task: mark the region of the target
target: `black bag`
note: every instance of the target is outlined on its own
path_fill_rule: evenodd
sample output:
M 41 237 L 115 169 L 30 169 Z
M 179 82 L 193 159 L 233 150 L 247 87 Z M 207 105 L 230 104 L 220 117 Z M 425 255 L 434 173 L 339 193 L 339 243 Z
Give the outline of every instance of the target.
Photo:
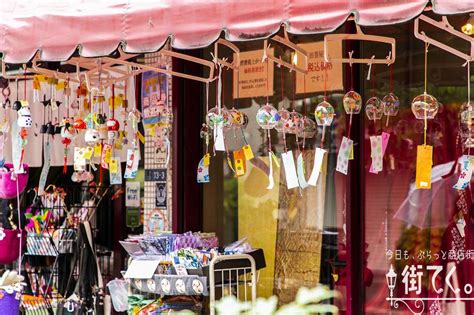
M 67 299 L 58 303 L 57 310 L 57 315 L 80 315 L 85 314 L 87 313 L 87 309 L 85 309 L 81 302 L 82 301 L 76 301 L 71 299 Z
M 98 265 L 95 251 L 93 247 L 91 229 L 88 221 L 79 226 L 78 237 L 75 251 L 74 252 L 73 264 L 66 288 L 66 299 L 58 304 L 57 315 L 84 314 L 91 311 L 95 314 L 99 315 L 104 314 L 102 279 Z M 77 265 L 79 269 L 79 276 L 76 282 L 73 292 L 69 292 L 71 282 L 74 281 L 74 271 Z

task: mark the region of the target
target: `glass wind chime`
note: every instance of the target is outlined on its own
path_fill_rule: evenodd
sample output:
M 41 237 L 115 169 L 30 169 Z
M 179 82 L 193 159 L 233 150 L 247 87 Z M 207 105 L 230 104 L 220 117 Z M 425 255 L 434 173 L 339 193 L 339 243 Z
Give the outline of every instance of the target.
M 267 135 L 268 146 L 269 166 L 269 170 L 268 177 L 269 181 L 267 189 L 271 189 L 274 187 L 273 170 L 273 161 L 279 167 L 279 163 L 272 149 L 270 129 L 274 129 L 280 119 L 280 116 L 276 108 L 269 104 L 269 97 L 270 91 L 268 90 L 270 86 L 268 80 L 270 79 L 268 74 L 269 72 L 269 62 L 267 58 L 266 62 L 267 72 L 267 97 L 266 104 L 261 107 L 257 112 L 256 117 L 256 121 L 260 128 L 264 129 Z
M 432 161 L 433 147 L 427 144 L 427 134 L 428 120 L 434 119 L 438 111 L 439 105 L 437 99 L 433 96 L 427 93 L 427 74 L 428 66 L 427 62 L 428 56 L 428 48 L 429 44 L 425 41 L 424 58 L 424 92 L 413 99 L 411 106 L 412 111 L 416 118 L 424 121 L 424 129 L 423 144 L 417 147 L 416 178 L 416 189 L 431 189 L 431 175 Z

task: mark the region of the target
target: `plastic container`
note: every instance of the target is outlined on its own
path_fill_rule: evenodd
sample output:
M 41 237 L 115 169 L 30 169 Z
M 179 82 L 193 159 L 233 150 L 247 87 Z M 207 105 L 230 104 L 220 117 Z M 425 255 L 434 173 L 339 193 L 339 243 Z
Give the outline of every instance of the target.
M 108 282 L 107 286 L 109 290 L 112 301 L 112 304 L 116 312 L 124 312 L 128 310 L 128 284 L 125 280 L 115 279 Z

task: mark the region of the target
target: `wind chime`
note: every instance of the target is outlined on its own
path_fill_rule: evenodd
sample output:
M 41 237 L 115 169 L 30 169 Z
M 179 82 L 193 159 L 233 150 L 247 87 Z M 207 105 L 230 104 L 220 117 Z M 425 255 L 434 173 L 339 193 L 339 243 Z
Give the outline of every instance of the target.
M 314 161 L 312 172 L 308 182 L 309 185 L 316 186 L 319 176 L 326 151 L 324 147 L 326 133 L 326 129 L 332 125 L 333 120 L 335 116 L 335 112 L 333 107 L 327 100 L 327 87 L 328 75 L 327 71 L 329 64 L 325 62 L 324 65 L 324 90 L 323 101 L 318 104 L 315 109 L 314 114 L 317 126 L 322 128 L 321 135 L 320 146 L 315 148 L 315 152 Z
M 270 94 L 268 81 L 270 80 L 269 75 L 269 61 L 267 57 L 266 61 L 267 73 L 267 97 L 266 104 L 261 107 L 257 112 L 256 117 L 256 121 L 259 126 L 265 131 L 267 135 L 267 139 L 269 163 L 269 170 L 268 177 L 269 181 L 267 189 L 273 189 L 274 185 L 273 170 L 273 164 L 274 162 L 278 168 L 279 166 L 278 161 L 272 149 L 271 139 L 271 135 L 270 130 L 274 128 L 280 119 L 277 109 L 269 104 L 269 94 Z
M 411 108 L 415 118 L 424 121 L 424 129 L 423 144 L 417 146 L 416 177 L 416 188 L 421 189 L 431 189 L 431 175 L 433 147 L 427 144 L 427 136 L 428 120 L 434 119 L 438 111 L 439 105 L 435 97 L 427 93 L 427 76 L 428 66 L 427 62 L 428 58 L 428 50 L 429 44 L 425 41 L 424 58 L 424 90 L 423 94 L 416 96 L 411 103 Z

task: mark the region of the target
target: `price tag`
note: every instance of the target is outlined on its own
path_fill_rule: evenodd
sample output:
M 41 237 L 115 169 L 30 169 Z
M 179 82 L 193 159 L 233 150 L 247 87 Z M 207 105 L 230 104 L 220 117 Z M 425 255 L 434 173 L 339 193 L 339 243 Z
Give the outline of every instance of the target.
M 75 147 L 74 150 L 74 170 L 77 171 L 81 171 L 85 170 L 86 162 L 86 161 L 83 156 L 84 156 L 84 151 L 86 150 L 82 147 Z
M 109 144 L 104 144 L 103 147 L 101 163 L 102 168 L 107 169 L 109 168 L 109 164 L 112 156 L 112 146 Z
M 102 144 L 100 143 L 96 143 L 94 147 L 94 157 L 101 157 L 102 151 Z
M 85 158 L 83 159 L 89 160 L 91 159 L 94 152 L 94 148 L 90 147 L 86 147 L 84 151 L 83 157 Z
M 417 148 L 416 172 L 416 189 L 431 189 L 431 179 L 432 159 L 433 147 L 428 145 L 419 145 Z
M 114 174 L 118 172 L 118 162 L 117 158 L 111 158 L 109 164 L 109 171 Z
M 243 146 L 243 149 L 242 147 L 245 157 L 246 160 L 250 160 L 254 158 L 254 155 L 251 147 L 248 143 L 247 145 Z

